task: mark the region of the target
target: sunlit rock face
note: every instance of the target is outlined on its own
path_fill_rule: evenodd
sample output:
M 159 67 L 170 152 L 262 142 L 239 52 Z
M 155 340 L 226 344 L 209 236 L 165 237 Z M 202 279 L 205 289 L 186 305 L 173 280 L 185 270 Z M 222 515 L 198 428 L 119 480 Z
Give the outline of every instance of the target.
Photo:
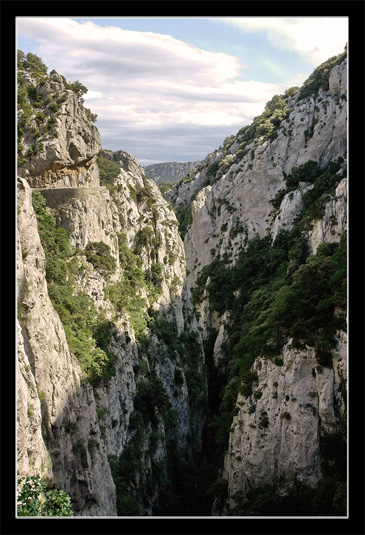
M 290 341 L 283 347 L 279 364 L 265 359 L 257 359 L 252 369 L 257 373 L 258 379 L 253 386 L 254 393 L 248 397 L 239 395 L 237 401 L 237 415 L 233 419 L 233 431 L 230 436 L 228 452 L 226 456 L 223 477 L 228 480 L 229 504 L 234 507 L 233 496 L 239 491 L 246 491 L 255 486 L 260 486 L 274 480 L 283 481 L 283 490 L 287 484 L 286 492 L 290 492 L 290 487 L 295 481 L 314 487 L 321 475 L 321 434 L 333 432 L 338 422 L 338 410 L 345 412 L 346 401 L 341 394 L 341 386 L 347 377 L 347 338 L 345 333 L 340 331 L 333 357 L 333 368 L 320 368 L 313 349 L 299 350 L 292 348 Z
M 285 188 L 285 177 L 295 168 L 311 160 L 317 162 L 322 169 L 330 162 L 347 153 L 347 58 L 332 69 L 329 78 L 329 91 L 320 90 L 314 95 L 298 100 L 298 93 L 286 102 L 290 113 L 277 129 L 275 138 L 271 140 L 257 137 L 245 147 L 243 155 L 239 148 L 240 134 L 236 134 L 235 141 L 207 156 L 204 161 L 189 173 L 191 178 L 177 185 L 164 195 L 176 209 L 191 205 L 192 221 L 184 238 L 189 282 L 192 286 L 200 269 L 212 261 L 215 255 L 227 253 L 234 263 L 238 249 L 243 243 L 257 235 L 262 236 L 269 232 L 275 237 L 280 228 L 290 229 L 293 221 L 301 208 L 301 197 L 310 186 L 304 183 L 298 190 L 287 195 L 279 214 L 275 215 L 271 202 L 280 189 Z M 214 163 L 220 163 L 220 168 L 214 176 L 210 170 Z
M 73 91 L 65 88 L 64 80 L 57 72 L 52 71 L 46 82 L 39 83 L 28 73 L 23 74 L 27 79 L 27 83 L 34 87 L 40 101 L 28 119 L 23 133 L 21 142 L 23 147 L 21 154 L 22 158 L 18 166 L 18 175 L 25 178 L 32 187 L 92 187 L 99 186 L 99 171 L 96 161 L 96 157 L 101 148 L 101 141 L 99 132 L 91 120 L 81 101 Z M 21 109 L 18 112 L 20 120 L 25 111 Z

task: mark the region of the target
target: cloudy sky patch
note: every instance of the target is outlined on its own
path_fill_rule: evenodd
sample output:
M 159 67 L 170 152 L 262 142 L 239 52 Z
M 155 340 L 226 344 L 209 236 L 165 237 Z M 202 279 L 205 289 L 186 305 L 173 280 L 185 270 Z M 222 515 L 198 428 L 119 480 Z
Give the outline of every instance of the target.
M 202 159 L 210 152 L 219 147 L 227 136 L 235 133 L 263 111 L 266 102 L 289 87 L 302 83 L 315 67 L 332 55 L 341 53 L 347 41 L 347 19 L 332 17 L 325 19 L 308 18 L 292 19 L 271 18 L 195 19 L 77 19 L 59 17 L 37 18 L 18 17 L 17 22 L 18 49 L 39 55 L 50 70 L 55 69 L 70 81 L 78 80 L 89 89 L 85 97 L 86 104 L 98 117 L 96 125 L 100 132 L 104 149 L 125 150 L 132 154 L 143 164 L 166 161 L 190 161 Z

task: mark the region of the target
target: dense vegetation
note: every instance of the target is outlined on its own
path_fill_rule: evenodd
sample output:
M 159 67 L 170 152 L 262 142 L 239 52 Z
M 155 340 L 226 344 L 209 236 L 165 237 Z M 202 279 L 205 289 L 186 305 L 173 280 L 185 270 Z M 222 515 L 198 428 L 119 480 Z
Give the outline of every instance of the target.
M 124 233 L 120 233 L 118 238 L 119 244 L 119 259 L 122 276 L 117 282 L 110 283 L 106 286 L 105 295 L 113 304 L 117 313 L 128 313 L 137 338 L 141 340 L 146 335 L 146 329 L 151 321 L 148 310 L 157 299 L 161 292 L 161 273 L 162 267 L 158 262 L 153 263 L 150 270 L 144 271 L 141 266 L 141 261 L 140 254 L 142 247 L 148 247 L 149 243 L 147 239 L 148 231 L 141 230 L 137 242 L 137 246 L 134 251 L 128 246 L 126 237 Z M 145 230 L 151 227 L 144 227 Z
M 303 84 L 300 91 L 299 98 L 301 99 L 313 96 L 317 94 L 319 89 L 323 89 L 326 92 L 329 88 L 329 78 L 330 72 L 335 66 L 340 64 L 347 56 L 347 48 L 345 48 L 344 52 L 337 56 L 333 56 L 317 67 L 314 71 Z
M 111 188 L 113 187 L 113 180 L 118 176 L 120 169 L 120 165 L 116 162 L 107 158 L 103 157 L 102 153 L 98 153 L 97 162 L 99 170 L 100 176 L 100 181 L 101 185 Z
M 66 492 L 57 489 L 49 488 L 47 482 L 38 476 L 30 477 L 18 477 L 17 483 L 18 487 L 17 492 L 17 515 L 20 516 L 34 517 L 38 516 L 47 517 L 68 517 L 73 516 L 70 496 Z
M 344 158 L 340 157 L 336 161 L 330 162 L 326 169 L 322 170 L 315 161 L 310 160 L 303 164 L 292 169 L 289 175 L 285 176 L 286 184 L 286 188 L 279 191 L 271 201 L 271 203 L 275 209 L 280 208 L 281 202 L 286 194 L 296 190 L 301 182 L 307 185 L 313 183 L 313 188 L 306 192 L 303 198 L 304 206 L 306 211 L 305 214 L 308 220 L 319 218 L 325 201 L 329 198 L 329 195 L 334 195 L 340 178 L 346 176 L 346 166 L 343 166 L 344 162 Z

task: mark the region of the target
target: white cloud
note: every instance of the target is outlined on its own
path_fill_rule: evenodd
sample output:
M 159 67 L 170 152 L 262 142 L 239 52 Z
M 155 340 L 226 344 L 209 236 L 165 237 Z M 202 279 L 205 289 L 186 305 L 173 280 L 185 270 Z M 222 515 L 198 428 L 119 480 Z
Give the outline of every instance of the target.
M 18 18 L 18 29 L 23 34 L 37 39 L 40 43 L 38 51 L 46 58 L 64 66 L 71 72 L 81 72 L 96 71 L 100 74 L 114 75 L 123 74 L 135 81 L 148 75 L 150 80 L 163 76 L 167 80 L 179 79 L 198 85 L 203 81 L 214 85 L 239 76 L 241 66 L 238 59 L 227 54 L 209 52 L 176 39 L 171 36 L 148 32 L 130 31 L 115 27 L 101 27 L 91 22 L 80 23 L 70 19 L 56 18 Z
M 278 49 L 292 49 L 303 55 L 315 66 L 317 66 L 329 58 L 342 52 L 348 39 L 348 21 L 347 17 L 306 17 L 290 18 L 268 17 L 246 17 L 244 18 L 229 18 L 219 19 L 226 23 L 239 28 L 247 32 L 265 32 L 270 43 Z
M 99 91 L 88 90 L 87 94 L 84 97 L 85 100 L 100 98 L 103 96 L 101 92 Z
M 143 159 L 147 151 L 146 140 L 153 138 L 154 149 L 168 140 L 167 144 L 174 148 L 171 160 L 181 160 L 197 159 L 198 135 L 202 135 L 200 159 L 206 156 L 205 138 L 217 140 L 218 131 L 222 131 L 218 145 L 212 145 L 208 152 L 216 148 L 227 135 L 234 133 L 262 112 L 265 104 L 275 94 L 283 93 L 288 86 L 239 79 L 245 66 L 233 55 L 204 50 L 170 36 L 149 32 L 130 31 L 117 27 L 102 27 L 90 21 L 81 23 L 71 19 L 59 17 L 41 18 L 20 18 L 16 20 L 18 34 L 35 39 L 40 44 L 34 52 L 40 56 L 49 69 L 55 69 L 70 81 L 78 80 L 89 89 L 85 97 L 92 112 L 98 115 L 97 124 L 105 148 L 129 150 L 139 159 Z M 323 38 L 310 41 L 308 37 L 301 39 L 308 27 L 293 20 L 273 19 L 268 24 L 267 19 L 233 19 L 248 31 L 266 30 L 271 40 L 281 46 L 293 43 L 304 52 L 317 42 L 322 47 Z M 194 148 L 189 138 L 194 128 Z M 130 149 L 124 147 L 127 142 Z

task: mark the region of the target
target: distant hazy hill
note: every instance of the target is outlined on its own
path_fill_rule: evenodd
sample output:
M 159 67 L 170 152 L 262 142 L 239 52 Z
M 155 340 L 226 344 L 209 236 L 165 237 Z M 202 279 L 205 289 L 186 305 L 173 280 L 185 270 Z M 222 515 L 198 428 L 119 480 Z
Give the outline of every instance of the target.
M 156 164 L 152 164 L 144 167 L 145 173 L 147 177 L 152 179 L 158 182 L 165 181 L 174 183 L 177 182 L 186 175 L 187 172 L 193 167 L 201 162 L 197 161 L 195 162 L 167 162 Z

